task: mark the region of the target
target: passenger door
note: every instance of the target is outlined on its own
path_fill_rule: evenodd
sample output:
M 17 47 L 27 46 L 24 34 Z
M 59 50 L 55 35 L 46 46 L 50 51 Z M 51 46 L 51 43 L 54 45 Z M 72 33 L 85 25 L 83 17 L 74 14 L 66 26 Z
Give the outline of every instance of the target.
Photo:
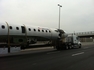
M 22 33 L 26 33 L 26 31 L 25 26 L 21 26 L 22 32 Z

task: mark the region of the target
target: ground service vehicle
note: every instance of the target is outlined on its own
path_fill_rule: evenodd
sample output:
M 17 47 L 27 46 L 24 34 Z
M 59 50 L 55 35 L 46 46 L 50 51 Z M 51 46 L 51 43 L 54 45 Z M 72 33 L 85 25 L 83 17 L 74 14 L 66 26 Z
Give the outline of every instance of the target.
M 78 44 L 78 40 L 76 36 L 68 36 L 63 30 L 59 29 L 51 28 L 36 26 L 21 24 L 6 23 L 8 22 L 4 23 L 0 23 L 0 47 L 7 47 L 9 48 L 13 46 L 21 46 L 23 48 L 29 45 L 30 44 L 34 44 L 38 42 L 39 41 L 48 41 L 52 42 L 52 45 L 58 50 L 62 49 L 62 47 L 67 49 L 71 48 L 75 45 Z M 81 47 L 81 44 L 80 45 Z

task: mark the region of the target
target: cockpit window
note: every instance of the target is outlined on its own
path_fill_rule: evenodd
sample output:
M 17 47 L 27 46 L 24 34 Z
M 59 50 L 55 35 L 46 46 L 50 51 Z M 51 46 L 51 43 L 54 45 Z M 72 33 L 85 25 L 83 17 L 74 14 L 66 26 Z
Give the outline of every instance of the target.
M 4 25 L 0 26 L 3 28 L 1 29 L 5 29 L 5 26 Z

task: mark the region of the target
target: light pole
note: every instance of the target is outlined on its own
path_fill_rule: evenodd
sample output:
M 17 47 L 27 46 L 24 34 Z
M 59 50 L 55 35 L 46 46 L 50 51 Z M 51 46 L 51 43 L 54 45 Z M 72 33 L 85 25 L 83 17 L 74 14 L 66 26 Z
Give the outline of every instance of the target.
M 59 30 L 60 28 L 60 7 L 62 7 L 62 5 L 58 4 L 59 8 Z

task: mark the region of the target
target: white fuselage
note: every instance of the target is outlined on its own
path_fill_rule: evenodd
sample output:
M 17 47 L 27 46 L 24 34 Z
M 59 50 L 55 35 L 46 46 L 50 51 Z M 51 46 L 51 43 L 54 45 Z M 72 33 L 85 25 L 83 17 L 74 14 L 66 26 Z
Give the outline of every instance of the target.
M 50 28 L 42 27 L 38 26 L 34 26 L 21 24 L 15 24 L 11 23 L 13 24 L 7 23 L 0 23 L 0 42 L 3 43 L 1 42 L 6 42 L 18 44 L 19 43 L 20 44 L 27 43 L 28 39 L 32 44 L 32 41 L 44 41 L 57 40 L 58 38 L 59 32 L 55 30 L 57 30 L 58 29 Z

